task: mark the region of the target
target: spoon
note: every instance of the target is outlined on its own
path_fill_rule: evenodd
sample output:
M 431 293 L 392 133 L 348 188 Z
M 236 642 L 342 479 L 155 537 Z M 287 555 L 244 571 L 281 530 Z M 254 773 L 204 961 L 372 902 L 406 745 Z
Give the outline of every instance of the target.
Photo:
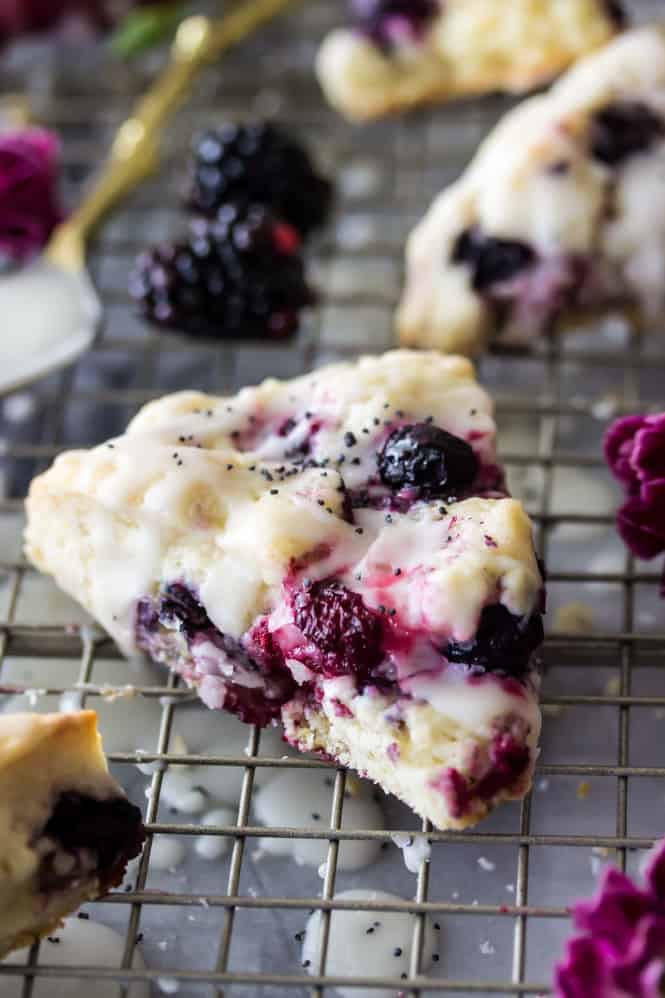
M 182 21 L 173 42 L 170 62 L 119 129 L 111 148 L 109 158 L 98 179 L 77 209 L 55 230 L 43 253 L 25 268 L 0 277 L 0 364 L 0 394 L 6 394 L 71 362 L 91 345 L 101 318 L 102 306 L 85 267 L 86 244 L 89 236 L 108 211 L 156 168 L 159 161 L 159 140 L 165 124 L 186 95 L 199 70 L 288 6 L 294 0 L 246 0 L 218 20 L 195 15 Z

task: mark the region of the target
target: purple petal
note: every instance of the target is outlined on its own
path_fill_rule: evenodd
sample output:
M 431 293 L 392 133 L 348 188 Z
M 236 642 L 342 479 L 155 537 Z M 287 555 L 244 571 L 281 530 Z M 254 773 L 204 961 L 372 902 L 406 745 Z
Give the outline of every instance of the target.
M 604 439 L 604 451 L 606 460 L 612 472 L 616 478 L 632 488 L 637 485 L 637 478 L 631 463 L 631 455 L 635 436 L 645 424 L 645 416 L 634 415 L 625 417 L 615 421 L 609 428 Z
M 648 417 L 643 426 L 635 435 L 630 461 L 631 466 L 640 481 L 646 481 L 665 478 L 665 414 L 652 417 Z
M 597 895 L 591 901 L 578 903 L 573 911 L 574 923 L 577 928 L 601 936 L 609 943 L 621 951 L 640 919 L 654 911 L 655 902 L 651 895 L 637 888 L 629 877 L 614 868 L 605 870 Z
M 645 504 L 640 497 L 631 497 L 619 510 L 617 516 L 617 528 L 624 542 L 637 557 L 648 560 L 665 551 L 665 523 L 662 513 L 655 512 L 649 504 Z
M 21 131 L 0 133 L 0 252 L 12 261 L 20 263 L 42 248 L 62 216 L 56 195 L 57 166 L 59 147 L 58 139 L 47 130 L 33 128 Z
M 603 942 L 585 937 L 571 939 L 567 945 L 564 960 L 556 966 L 554 991 L 557 998 L 607 998 L 611 980 L 609 970 L 611 959 Z

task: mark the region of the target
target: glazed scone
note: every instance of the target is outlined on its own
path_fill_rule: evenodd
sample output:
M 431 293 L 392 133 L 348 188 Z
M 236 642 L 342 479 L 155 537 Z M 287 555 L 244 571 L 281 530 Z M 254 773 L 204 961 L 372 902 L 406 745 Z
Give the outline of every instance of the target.
M 123 436 L 93 450 L 64 454 L 32 486 L 28 502 L 27 553 L 33 562 L 88 608 L 128 654 L 140 649 L 179 672 L 209 707 L 231 710 L 250 723 L 283 722 L 287 739 L 299 748 L 318 752 L 363 772 L 441 828 L 471 825 L 502 798 L 520 796 L 529 788 L 540 724 L 533 654 L 542 639 L 542 580 L 533 550 L 531 523 L 520 504 L 506 496 L 502 469 L 497 466 L 491 400 L 475 381 L 472 364 L 461 358 L 397 350 L 350 364 L 334 365 L 288 382 L 269 380 L 228 399 L 183 392 L 146 405 Z
M 144 837 L 140 810 L 128 801 L 124 793 L 108 771 L 93 710 L 69 714 L 47 715 L 26 714 L 0 715 L 0 841 L 3 847 L 0 868 L 0 958 L 12 949 L 30 945 L 56 928 L 64 916 L 121 882 L 128 861 L 140 853 Z
M 629 32 L 576 66 L 544 96 L 533 98 L 509 113 L 490 135 L 461 179 L 440 195 L 410 237 L 407 249 L 407 279 L 397 321 L 402 343 L 475 354 L 491 341 L 522 346 L 542 334 L 619 312 L 638 324 L 662 321 L 665 311 L 665 29 L 654 26 Z
M 387 0 L 351 0 L 355 26 L 333 31 L 324 41 L 317 58 L 317 74 L 329 102 L 349 119 L 361 121 L 421 104 L 498 91 L 524 93 L 554 78 L 580 57 L 606 43 L 625 23 L 619 0 Z

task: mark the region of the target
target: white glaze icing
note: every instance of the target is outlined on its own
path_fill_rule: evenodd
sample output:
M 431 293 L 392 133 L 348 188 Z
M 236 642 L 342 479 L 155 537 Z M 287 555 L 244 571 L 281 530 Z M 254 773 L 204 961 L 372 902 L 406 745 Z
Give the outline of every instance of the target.
M 417 875 L 420 871 L 422 863 L 426 863 L 430 861 L 431 853 L 431 846 L 427 839 L 422 835 L 409 835 L 405 833 L 396 833 L 391 836 L 393 842 L 402 852 L 405 867 L 409 872 Z
M 88 347 L 93 337 L 100 312 L 98 301 L 87 276 L 72 274 L 54 266 L 41 257 L 21 269 L 0 275 L 0 310 L 8 333 L 0 343 L 0 390 L 6 391 L 39 377 L 51 370 L 70 362 Z M 19 328 L 11 328 L 17 322 Z
M 60 941 L 54 944 L 45 939 L 40 946 L 38 964 L 49 964 L 61 967 L 74 966 L 94 966 L 116 968 L 120 966 L 124 950 L 124 938 L 112 929 L 91 920 L 74 917 L 65 920 L 64 926 L 54 931 L 53 937 Z M 98 979 L 77 979 L 73 978 L 36 978 L 32 994 L 36 998 L 90 998 L 92 993 L 97 998 L 119 998 L 121 991 L 119 984 Z M 23 980 L 21 976 L 12 977 L 2 976 L 0 980 L 0 998 L 20 998 Z M 149 998 L 150 993 L 149 984 L 137 983 L 130 986 L 127 992 L 128 998 Z M 25 949 L 15 952 L 6 958 L 6 963 L 17 964 L 26 962 L 29 950 Z M 134 951 L 133 969 L 144 969 L 145 964 L 138 946 Z
M 232 841 L 228 836 L 216 835 L 201 835 L 196 838 L 194 847 L 197 855 L 206 860 L 213 861 L 220 859 L 228 853 L 231 847 Z M 236 813 L 228 808 L 218 808 L 211 811 L 204 816 L 201 823 L 205 826 L 228 826 L 236 823 Z
M 186 855 L 186 848 L 182 841 L 171 835 L 153 835 L 150 854 L 150 871 L 173 871 L 182 863 Z
M 345 911 L 333 911 L 331 916 L 326 971 L 328 975 L 366 977 L 392 975 L 399 977 L 409 969 L 414 923 L 413 915 L 396 912 Z M 316 911 L 308 919 L 302 952 L 303 962 L 309 961 L 307 968 L 310 973 L 318 973 L 320 912 Z M 354 889 L 337 893 L 336 899 L 350 901 L 393 902 L 403 900 L 394 894 L 366 889 Z M 396 998 L 396 992 L 382 988 L 354 988 L 341 986 L 334 990 L 342 998 Z M 425 934 L 421 967 L 424 972 L 430 968 L 432 955 L 438 951 L 439 939 L 428 916 L 425 920 Z
M 272 780 L 254 796 L 254 810 L 259 823 L 272 827 L 306 828 L 321 831 L 330 827 L 331 809 L 333 797 L 334 775 L 325 771 L 286 770 Z M 345 794 L 342 817 L 342 829 L 383 829 L 385 820 L 380 804 L 374 800 L 370 786 L 349 777 L 349 787 Z M 260 838 L 259 847 L 266 853 L 278 856 L 291 856 L 297 864 L 318 867 L 326 860 L 329 843 L 327 839 L 307 839 L 273 838 L 267 836 Z M 343 870 L 358 870 L 372 863 L 378 854 L 381 843 L 377 840 L 341 842 L 338 853 L 338 869 Z

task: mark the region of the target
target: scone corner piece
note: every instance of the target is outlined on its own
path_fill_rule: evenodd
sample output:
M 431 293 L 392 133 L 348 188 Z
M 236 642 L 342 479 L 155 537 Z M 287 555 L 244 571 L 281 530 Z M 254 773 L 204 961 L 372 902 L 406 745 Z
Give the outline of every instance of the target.
M 140 853 L 145 835 L 140 810 L 127 800 L 126 795 L 108 771 L 93 710 L 54 715 L 20 714 L 0 714 L 0 836 L 3 846 L 3 860 L 0 870 L 0 956 L 32 943 L 52 931 L 83 902 L 96 898 L 121 882 L 128 861 Z
M 508 113 L 484 141 L 462 177 L 439 195 L 408 238 L 405 288 L 397 312 L 397 327 L 402 344 L 474 355 L 491 345 L 527 348 L 544 335 L 569 329 L 592 328 L 610 315 L 619 315 L 633 327 L 645 329 L 661 321 L 665 310 L 661 276 L 665 267 L 665 196 L 661 179 L 665 160 L 665 31 L 657 24 L 628 31 L 574 65 L 545 95 L 529 99 Z
M 490 0 L 421 0 L 385 5 L 378 1 L 355 5 L 355 25 L 336 29 L 325 38 L 317 55 L 316 72 L 329 103 L 351 121 L 361 122 L 420 105 L 500 91 L 521 94 L 547 83 L 580 57 L 602 45 L 626 25 L 621 0 L 511 0 L 509 7 Z

